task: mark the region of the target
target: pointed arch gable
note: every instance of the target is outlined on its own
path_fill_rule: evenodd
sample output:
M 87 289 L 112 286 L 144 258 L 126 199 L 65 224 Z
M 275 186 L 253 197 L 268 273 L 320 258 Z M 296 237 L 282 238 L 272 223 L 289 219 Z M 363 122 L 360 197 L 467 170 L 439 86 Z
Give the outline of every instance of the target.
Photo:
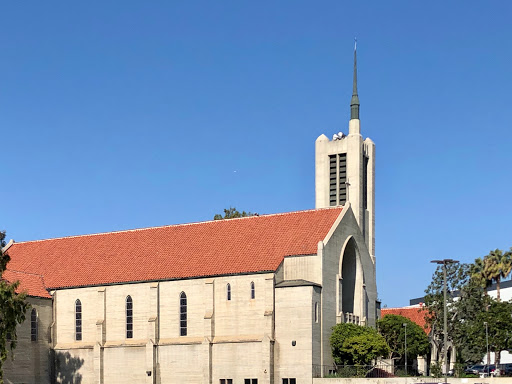
M 361 306 L 363 299 L 361 290 L 364 283 L 364 271 L 361 264 L 361 259 L 359 249 L 356 241 L 353 236 L 348 236 L 341 251 L 338 271 L 339 269 L 338 308 L 339 312 L 347 314 L 348 313 L 353 314 L 359 318 L 365 315 L 361 310 Z
M 366 319 L 366 324 L 375 326 L 377 293 L 375 277 L 375 267 L 374 260 L 370 255 L 362 233 L 350 205 L 347 204 L 324 240 L 319 246 L 319 253 L 322 259 L 322 283 L 326 289 L 333 289 L 332 299 L 327 299 L 330 303 L 332 310 L 331 314 L 324 313 L 324 320 L 337 322 L 352 321 L 356 322 Z M 345 274 L 348 269 L 352 269 L 352 283 L 343 280 L 343 265 L 345 261 Z M 349 295 L 352 299 L 344 302 L 343 298 L 344 284 L 346 289 L 345 296 Z M 351 257 L 351 263 L 346 259 Z

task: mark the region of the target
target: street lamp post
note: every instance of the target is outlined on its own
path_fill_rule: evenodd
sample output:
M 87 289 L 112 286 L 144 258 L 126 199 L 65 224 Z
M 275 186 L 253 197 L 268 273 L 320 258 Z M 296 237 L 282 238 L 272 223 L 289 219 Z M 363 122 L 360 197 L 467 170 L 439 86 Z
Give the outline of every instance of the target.
M 487 358 L 487 375 L 489 378 L 489 372 L 490 358 L 489 351 L 488 334 L 488 323 L 486 322 L 484 322 L 486 333 L 486 340 Z
M 405 373 L 407 377 L 407 323 L 403 323 L 403 325 L 405 329 Z
M 431 262 L 436 264 L 443 265 L 443 285 L 444 303 L 443 307 L 444 317 L 444 330 L 443 328 L 444 334 L 444 354 L 445 370 L 444 374 L 445 378 L 445 383 L 447 383 L 447 377 L 449 369 L 448 361 L 447 356 L 447 345 L 448 341 L 447 332 L 447 303 L 446 305 L 447 299 L 447 275 L 446 268 L 447 264 L 451 264 L 459 262 L 457 260 L 449 259 L 444 259 L 442 260 L 432 260 Z

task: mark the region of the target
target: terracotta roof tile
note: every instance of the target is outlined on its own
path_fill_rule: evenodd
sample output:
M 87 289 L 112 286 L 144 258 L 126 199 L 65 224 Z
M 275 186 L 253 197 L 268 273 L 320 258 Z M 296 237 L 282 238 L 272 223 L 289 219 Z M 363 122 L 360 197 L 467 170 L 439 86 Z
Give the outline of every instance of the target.
M 11 258 L 8 268 L 43 275 L 47 286 L 53 288 L 93 285 L 134 281 L 146 281 L 269 271 L 275 271 L 285 256 L 292 255 L 317 254 L 317 243 L 324 239 L 343 208 L 323 209 L 257 216 L 237 219 L 204 222 L 62 238 L 15 243 L 7 250 Z
M 7 269 L 2 273 L 2 278 L 10 283 L 14 283 L 14 282 L 19 280 L 20 284 L 17 290 L 18 293 L 22 292 L 26 292 L 30 296 L 40 297 L 47 298 L 51 298 L 45 286 L 43 277 L 41 275 L 29 273 Z
M 381 316 L 383 317 L 390 314 L 403 316 L 409 319 L 417 324 L 428 334 L 430 333 L 430 328 L 426 326 L 425 315 L 428 313 L 422 309 L 422 305 L 416 305 L 414 306 L 405 307 L 399 308 L 385 308 L 381 309 Z

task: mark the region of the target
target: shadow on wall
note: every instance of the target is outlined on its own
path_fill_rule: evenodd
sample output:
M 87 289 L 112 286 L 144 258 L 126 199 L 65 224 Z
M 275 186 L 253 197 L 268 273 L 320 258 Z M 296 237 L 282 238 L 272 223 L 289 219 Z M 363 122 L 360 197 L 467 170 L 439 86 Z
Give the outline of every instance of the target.
M 63 384 L 80 384 L 82 381 L 82 375 L 78 373 L 78 371 L 84 363 L 84 359 L 80 359 L 79 357 L 74 357 L 68 352 L 63 353 L 59 352 L 55 352 L 55 371 L 56 383 Z

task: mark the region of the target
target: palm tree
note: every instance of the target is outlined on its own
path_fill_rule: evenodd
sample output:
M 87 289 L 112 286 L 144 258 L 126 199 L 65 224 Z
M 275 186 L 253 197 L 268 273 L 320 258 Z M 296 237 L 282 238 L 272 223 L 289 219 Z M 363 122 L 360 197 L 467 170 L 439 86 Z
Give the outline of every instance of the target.
M 486 255 L 485 259 L 479 258 L 475 259 L 474 263 L 471 266 L 470 272 L 471 274 L 471 278 L 475 280 L 484 290 L 485 295 L 487 295 L 487 288 L 492 284 L 492 279 L 490 275 L 489 264 L 489 260 Z
M 493 251 L 483 258 L 488 260 L 489 268 L 489 276 L 496 282 L 497 294 L 497 300 L 500 301 L 500 282 L 502 278 L 504 279 L 508 277 L 512 270 L 512 253 L 510 252 L 503 253 L 501 250 L 497 249 Z
M 508 277 L 512 271 L 512 246 L 509 251 L 505 252 L 503 256 L 504 259 L 503 264 L 503 271 L 504 275 L 502 276 L 504 279 Z

